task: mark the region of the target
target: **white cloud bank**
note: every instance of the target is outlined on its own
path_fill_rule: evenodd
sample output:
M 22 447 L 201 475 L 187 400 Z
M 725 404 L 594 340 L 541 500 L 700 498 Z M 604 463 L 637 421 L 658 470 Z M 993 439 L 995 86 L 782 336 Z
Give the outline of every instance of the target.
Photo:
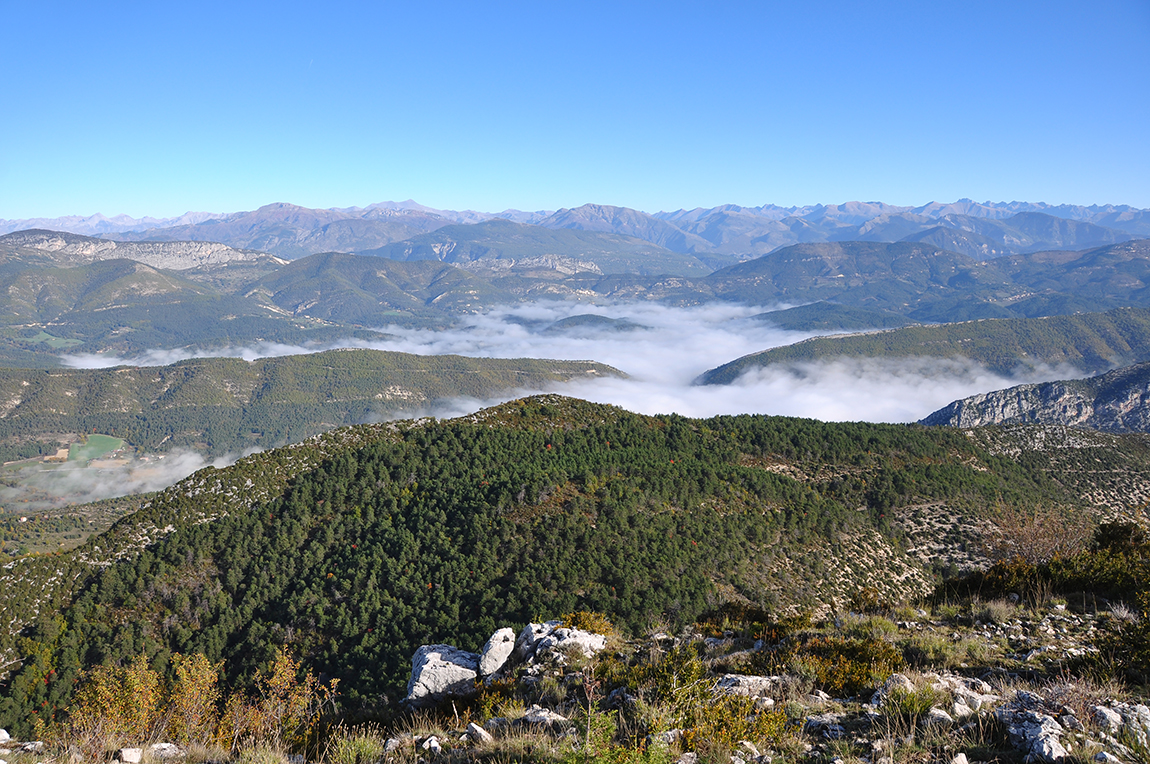
M 459 326 L 443 331 L 382 327 L 390 339 L 370 342 L 356 340 L 309 348 L 267 343 L 212 352 L 248 360 L 345 347 L 371 348 L 421 354 L 455 354 L 479 357 L 523 357 L 602 361 L 627 373 L 631 378 L 578 381 L 556 386 L 551 390 L 644 413 L 678 413 L 689 416 L 747 413 L 781 414 L 837 421 L 907 422 L 917 420 L 957 398 L 1028 382 L 1080 376 L 1074 368 L 1038 368 L 1023 377 L 1005 378 L 969 362 L 927 360 L 842 360 L 753 370 L 730 386 L 693 386 L 700 373 L 747 354 L 792 343 L 814 334 L 785 331 L 751 317 L 771 308 L 716 303 L 680 309 L 647 302 L 599 306 L 551 300 L 497 309 L 465 319 Z M 65 359 L 72 366 L 158 365 L 207 354 L 176 350 L 154 351 L 130 358 L 73 354 Z M 540 331 L 557 320 L 588 313 L 629 321 L 645 328 L 625 332 L 588 328 L 561 333 Z M 457 399 L 405 414 L 442 416 L 463 415 L 498 400 Z
M 627 372 L 629 379 L 603 378 L 562 383 L 547 390 L 648 414 L 675 413 L 694 417 L 746 413 L 789 415 L 836 421 L 913 422 L 958 398 L 1023 383 L 1081 376 L 1070 367 L 1034 369 L 1024 377 L 1003 378 L 972 362 L 913 359 L 908 360 L 848 359 L 750 370 L 732 385 L 696 386 L 691 383 L 703 372 L 747 354 L 803 340 L 814 333 L 789 332 L 752 317 L 771 308 L 718 303 L 680 309 L 646 302 L 595 306 L 570 302 L 550 301 L 500 308 L 465 319 L 458 327 L 442 331 L 382 327 L 390 339 L 368 342 L 353 340 L 311 348 L 269 343 L 211 351 L 155 350 L 131 358 L 77 354 L 65 357 L 66 364 L 81 368 L 102 368 L 124 364 L 142 366 L 163 365 L 193 357 L 226 356 L 249 359 L 307 353 L 342 347 L 369 348 L 429 355 L 456 354 L 475 357 L 595 360 Z M 163 462 L 110 470 L 50 470 L 21 473 L 20 487 L 0 489 L 0 501 L 9 507 L 76 503 L 165 488 L 207 464 L 199 454 L 182 452 L 169 455 Z M 493 404 L 539 391 L 522 389 L 496 399 L 457 398 L 398 413 L 396 418 L 461 416 Z M 644 328 L 626 331 L 583 328 L 560 333 L 542 331 L 556 320 L 589 313 L 629 321 Z M 221 467 L 234 460 L 225 458 L 212 463 Z
M 156 491 L 170 486 L 206 466 L 221 468 L 234 463 L 238 457 L 230 455 L 211 460 L 194 451 L 181 449 L 149 462 L 133 461 L 121 466 L 85 467 L 78 463 L 67 463 L 59 465 L 32 464 L 5 475 L 12 483 L 0 486 L 0 503 L 10 513 L 20 514 L 72 504 L 80 504 L 127 495 Z

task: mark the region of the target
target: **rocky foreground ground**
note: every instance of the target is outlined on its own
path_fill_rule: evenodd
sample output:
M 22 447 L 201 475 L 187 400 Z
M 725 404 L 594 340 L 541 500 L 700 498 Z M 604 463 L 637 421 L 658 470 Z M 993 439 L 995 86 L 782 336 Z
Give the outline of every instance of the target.
M 623 639 L 607 623 L 556 621 L 497 631 L 478 654 L 447 645 L 425 645 L 415 653 L 403 715 L 385 725 L 340 726 L 308 757 L 290 756 L 275 747 L 229 753 L 219 748 L 140 741 L 115 753 L 121 761 L 235 761 L 253 764 L 300 764 L 304 759 L 342 764 L 455 761 L 635 761 L 739 764 L 793 762 L 896 764 L 903 762 L 1108 762 L 1134 764 L 1150 762 L 1150 709 L 1142 692 L 1116 681 L 1092 679 L 1087 667 L 1097 665 L 1099 636 L 1134 624 L 1138 616 L 1120 605 L 1098 611 L 1056 600 L 1037 607 L 977 600 L 961 605 L 936 605 L 930 610 L 905 607 L 879 614 L 847 614 L 817 625 L 797 619 L 787 626 L 725 621 L 698 624 L 674 636 L 656 629 L 641 639 Z M 0 764 L 75 760 L 61 745 L 12 741 L 0 731 Z

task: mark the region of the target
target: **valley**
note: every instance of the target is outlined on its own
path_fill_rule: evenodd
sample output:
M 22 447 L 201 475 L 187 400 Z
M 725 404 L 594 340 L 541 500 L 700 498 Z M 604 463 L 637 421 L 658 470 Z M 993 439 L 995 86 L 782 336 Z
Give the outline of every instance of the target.
M 784 210 L 727 208 L 651 215 L 608 205 L 497 216 L 409 207 L 317 211 L 275 204 L 257 211 L 101 238 L 39 230 L 0 235 L 0 457 L 4 563 L 0 571 L 0 725 L 26 739 L 74 723 L 97 669 L 151 671 L 176 688 L 180 655 L 201 655 L 233 698 L 257 697 L 268 667 L 287 661 L 340 692 L 326 719 L 406 724 L 417 651 L 439 643 L 476 656 L 496 629 L 559 617 L 608 626 L 615 653 L 520 666 L 497 691 L 569 716 L 597 679 L 662 698 L 645 671 L 691 671 L 707 694 L 671 712 L 686 731 L 665 750 L 701 749 L 741 727 L 730 717 L 704 735 L 703 707 L 728 708 L 719 687 L 743 674 L 776 684 L 739 713 L 759 731 L 742 733 L 774 751 L 831 750 L 818 731 L 820 707 L 873 738 L 873 723 L 861 706 L 903 670 L 948 677 L 929 703 L 961 716 L 961 681 L 979 681 L 986 708 L 1008 709 L 1022 694 L 985 683 L 1008 671 L 1045 681 L 1081 668 L 1125 633 L 1106 612 L 1135 612 L 1146 555 L 1141 545 L 1109 558 L 1110 535 L 1150 527 L 1150 439 L 1142 366 L 1150 354 L 1150 256 L 1138 213 L 950 205 L 914 210 L 867 204 Z M 449 712 L 490 723 L 494 699 L 472 682 Z M 645 731 L 644 757 L 664 728 L 624 705 L 609 712 Z M 1140 687 L 1139 660 L 1106 670 Z M 876 651 L 865 670 L 834 650 Z M 394 743 L 404 757 L 432 732 Z M 1007 756 L 1012 744 L 983 737 L 977 742 Z M 214 741 L 224 735 L 225 719 L 212 710 Z M 857 675 L 816 668 L 836 660 Z M 1064 625 L 1073 642 L 1046 639 Z

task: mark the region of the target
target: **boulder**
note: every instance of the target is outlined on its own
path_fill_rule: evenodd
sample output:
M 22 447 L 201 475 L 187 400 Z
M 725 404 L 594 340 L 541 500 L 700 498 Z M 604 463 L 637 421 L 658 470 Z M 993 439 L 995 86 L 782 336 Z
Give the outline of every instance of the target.
M 562 729 L 569 725 L 569 720 L 565 717 L 555 712 L 537 705 L 533 705 L 530 709 L 528 709 L 520 720 L 520 724 L 536 727 L 543 727 L 551 729 Z
M 155 759 L 165 760 L 183 757 L 185 752 L 173 743 L 156 743 L 151 745 L 146 749 L 146 753 Z
M 561 622 L 556 620 L 543 623 L 529 623 L 520 633 L 515 643 L 514 654 L 517 661 L 524 662 L 534 656 L 537 642 L 560 626 Z
M 11 739 L 9 733 L 4 729 L 0 729 L 0 744 L 8 743 Z
M 898 673 L 894 673 L 886 680 L 882 686 L 877 689 L 870 699 L 870 704 L 877 707 L 881 705 L 887 696 L 888 696 L 897 689 L 909 693 L 915 691 L 915 686 L 911 680 L 904 675 Z
M 474 722 L 469 722 L 466 733 L 471 741 L 485 743 L 490 743 L 494 741 L 494 737 L 486 730 Z
M 449 698 L 467 697 L 475 693 L 475 681 L 478 675 L 479 656 L 452 646 L 439 644 L 421 646 L 412 658 L 413 666 L 407 689 L 406 704 L 413 709 L 430 708 Z
M 805 723 L 806 733 L 832 740 L 841 738 L 845 734 L 845 730 L 841 723 L 844 715 L 832 713 L 808 716 Z
M 938 708 L 931 708 L 924 717 L 924 722 L 927 726 L 944 725 L 952 724 L 954 720 L 952 716 L 943 710 Z
M 482 650 L 479 661 L 479 675 L 485 677 L 495 674 L 505 666 L 515 648 L 516 638 L 513 628 L 502 628 L 495 632 L 485 644 Z
M 1064 729 L 1051 715 L 1027 708 L 1024 705 L 1033 705 L 1034 695 L 1020 691 L 1012 703 L 997 710 L 994 715 L 1005 727 L 1011 743 L 1015 748 L 1033 760 L 1050 764 L 1062 761 L 1068 754 L 1059 741 Z
M 143 748 L 121 748 L 115 752 L 112 759 L 129 764 L 140 764 L 143 756 Z
M 761 697 L 773 695 L 776 690 L 781 686 L 783 679 L 778 676 L 761 676 L 734 674 L 726 674 L 715 685 L 716 692 L 720 694 L 739 695 L 751 697 Z

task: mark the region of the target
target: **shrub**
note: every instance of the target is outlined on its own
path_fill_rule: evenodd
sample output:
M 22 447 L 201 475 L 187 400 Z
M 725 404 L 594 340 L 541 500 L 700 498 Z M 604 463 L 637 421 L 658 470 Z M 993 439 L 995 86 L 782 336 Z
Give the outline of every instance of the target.
M 756 654 L 757 667 L 771 673 L 787 671 L 810 677 L 818 688 L 838 697 L 858 694 L 874 686 L 885 677 L 904 666 L 904 661 L 900 652 L 885 640 L 872 638 L 845 638 L 818 636 L 803 642 L 787 643 L 773 650 L 767 650 Z
M 974 617 L 978 620 L 991 623 L 1002 624 L 1009 622 L 1015 616 L 1016 607 L 1004 599 L 996 599 L 988 602 L 982 603 L 980 607 L 974 607 Z
M 100 757 L 107 748 L 119 744 L 137 744 L 147 741 L 152 734 L 161 697 L 159 675 L 150 668 L 146 656 L 140 654 L 127 666 L 96 666 L 85 673 L 71 708 L 68 737 L 83 749 L 85 754 Z
M 185 656 L 178 653 L 173 655 L 171 660 L 175 673 L 175 679 L 170 690 L 167 704 L 168 714 L 168 733 L 174 741 L 185 745 L 193 743 L 204 745 L 211 741 L 218 723 L 217 705 L 220 695 L 217 683 L 221 664 L 212 664 L 201 654 Z
M 326 764 L 375 764 L 382 759 L 385 749 L 386 742 L 381 735 L 371 732 L 355 732 L 339 731 L 329 745 L 328 751 L 325 757 Z
M 564 627 L 578 629 L 597 634 L 609 635 L 615 633 L 615 627 L 605 614 L 595 611 L 576 611 L 562 615 L 559 619 Z

